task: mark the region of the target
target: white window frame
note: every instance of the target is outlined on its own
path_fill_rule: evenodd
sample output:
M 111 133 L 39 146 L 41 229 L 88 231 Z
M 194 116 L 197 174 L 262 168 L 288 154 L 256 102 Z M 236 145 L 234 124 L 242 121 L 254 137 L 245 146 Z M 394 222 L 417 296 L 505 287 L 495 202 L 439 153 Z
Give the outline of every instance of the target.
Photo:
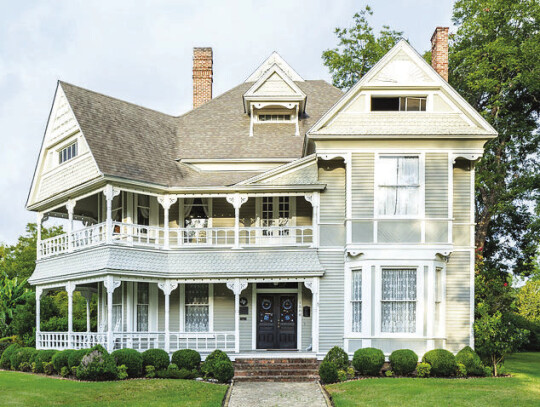
M 193 333 L 186 331 L 185 325 L 186 311 L 185 313 L 186 305 L 186 293 L 185 289 L 187 284 L 202 284 L 197 282 L 190 283 L 184 283 L 180 284 L 179 320 L 180 333 Z M 206 334 L 210 334 L 214 332 L 214 283 L 201 283 L 204 284 L 208 284 L 208 301 L 209 311 L 208 332 L 201 332 L 195 333 L 202 335 Z
M 256 116 L 256 123 L 294 123 L 295 120 L 294 113 L 290 112 L 292 113 L 257 113 Z M 276 116 L 276 120 L 261 120 L 260 116 Z M 280 116 L 289 116 L 289 119 L 279 119 Z
M 273 214 L 273 220 L 279 219 L 279 197 L 289 197 L 289 221 L 286 226 L 292 227 L 296 225 L 296 196 L 282 195 L 280 196 L 271 196 L 266 198 L 272 198 Z M 263 197 L 257 197 L 256 200 L 256 217 L 257 221 L 256 223 L 258 227 L 263 227 L 262 208 Z
M 57 150 L 59 159 L 58 160 L 58 165 L 62 165 L 74 159 L 79 156 L 79 151 L 78 140 L 76 140 L 71 142 L 66 145 L 61 147 Z M 66 155 L 67 155 L 67 151 L 74 146 L 74 151 L 72 156 L 63 160 L 62 159 L 64 151 L 66 151 Z
M 363 93 L 367 96 L 367 103 L 365 103 L 365 107 L 364 111 L 367 112 L 376 114 L 395 113 L 402 113 L 423 114 L 433 112 L 433 100 L 435 93 L 443 97 L 445 96 L 440 93 L 435 92 L 431 91 L 430 92 L 420 91 L 393 91 L 390 93 L 382 93 L 379 91 L 367 91 Z M 393 111 L 371 111 L 372 98 L 402 98 L 400 97 L 422 98 L 426 98 L 426 111 L 403 111 L 399 110 Z
M 388 153 L 381 151 L 375 153 L 374 184 L 374 215 L 375 219 L 425 219 L 425 153 L 421 152 L 410 152 L 412 153 L 404 152 L 396 153 L 390 152 Z M 379 214 L 379 186 L 381 179 L 382 170 L 381 167 L 382 165 L 381 158 L 385 157 L 418 157 L 419 161 L 419 206 L 417 214 L 403 215 L 389 215 Z
M 363 338 L 369 336 L 372 318 L 372 301 L 371 288 L 372 284 L 371 269 L 371 264 L 362 262 L 360 265 L 352 265 L 346 268 L 344 286 L 345 311 L 344 315 L 345 321 L 345 337 L 353 339 Z M 353 332 L 352 325 L 353 325 L 352 316 L 352 273 L 359 270 L 362 274 L 362 327 L 361 332 Z
M 151 305 L 151 283 L 147 282 L 136 282 L 134 285 L 134 299 L 133 332 L 150 332 Z M 148 310 L 148 314 L 147 316 L 148 320 L 148 324 L 147 331 L 138 331 L 138 309 L 139 303 L 138 288 L 139 284 L 148 284 L 148 305 L 147 303 Z
M 125 294 L 124 292 L 126 284 L 122 280 L 122 284 L 117 288 L 113 291 L 112 300 L 112 308 L 111 308 L 113 311 L 115 306 L 120 306 L 120 331 L 118 331 L 114 330 L 114 321 L 113 319 L 114 315 L 114 311 L 111 317 L 111 319 L 113 325 L 112 329 L 114 333 L 120 332 L 124 332 L 125 331 L 124 326 L 124 316 L 125 308 L 124 310 L 125 302 Z M 115 295 L 119 290 L 120 294 L 120 302 L 115 303 L 114 299 Z

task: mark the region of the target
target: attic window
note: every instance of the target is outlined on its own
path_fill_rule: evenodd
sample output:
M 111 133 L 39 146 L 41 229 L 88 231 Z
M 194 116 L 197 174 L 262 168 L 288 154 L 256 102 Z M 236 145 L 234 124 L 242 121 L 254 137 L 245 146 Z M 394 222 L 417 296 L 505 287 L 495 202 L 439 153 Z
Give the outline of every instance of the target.
M 261 122 L 286 122 L 291 121 L 291 115 L 287 114 L 259 114 L 258 117 L 258 121 Z
M 371 97 L 371 111 L 426 111 L 426 97 Z
M 61 164 L 77 156 L 78 153 L 77 142 L 75 142 L 59 151 L 59 164 Z

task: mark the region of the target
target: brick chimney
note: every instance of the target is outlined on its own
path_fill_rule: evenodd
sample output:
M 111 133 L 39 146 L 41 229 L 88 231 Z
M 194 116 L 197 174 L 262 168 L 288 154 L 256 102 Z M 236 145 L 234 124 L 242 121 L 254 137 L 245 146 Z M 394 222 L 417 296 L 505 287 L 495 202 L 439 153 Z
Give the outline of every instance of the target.
M 213 66 L 213 57 L 212 48 L 204 47 L 206 48 L 199 48 L 195 47 L 193 51 L 193 108 L 197 108 L 212 99 Z
M 432 66 L 440 75 L 444 79 L 448 82 L 448 33 L 449 27 L 437 27 L 434 32 L 431 39 L 432 49 L 431 48 L 432 56 Z

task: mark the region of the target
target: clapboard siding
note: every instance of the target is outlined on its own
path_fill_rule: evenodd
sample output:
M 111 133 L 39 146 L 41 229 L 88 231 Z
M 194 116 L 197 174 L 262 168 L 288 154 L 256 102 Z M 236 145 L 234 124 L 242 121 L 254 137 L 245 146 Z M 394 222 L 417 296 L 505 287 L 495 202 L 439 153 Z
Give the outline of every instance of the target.
M 319 353 L 325 353 L 334 346 L 338 346 L 343 347 L 343 342 L 344 328 L 343 324 L 344 314 L 344 261 L 343 252 L 335 251 L 319 251 L 319 258 L 321 263 L 325 269 L 325 275 L 320 281 L 320 289 L 319 344 Z
M 466 251 L 452 253 L 446 268 L 446 322 L 447 348 L 455 352 L 469 344 L 470 332 L 470 296 L 471 292 L 470 279 L 470 252 Z
M 256 203 L 257 199 L 252 197 L 247 200 L 247 202 L 243 204 L 240 208 L 240 215 L 239 213 L 240 221 L 240 227 L 248 227 L 255 226 L 256 222 Z
M 469 162 L 464 160 L 458 160 L 454 166 L 453 175 L 453 189 L 454 197 L 453 214 L 454 218 L 453 231 L 453 238 L 455 246 L 470 246 L 470 236 L 471 230 L 470 226 L 471 220 L 471 174 Z
M 448 153 L 427 153 L 425 160 L 425 213 L 427 218 L 448 218 Z
M 305 200 L 305 198 L 300 196 L 295 198 L 296 200 L 296 226 L 312 226 L 312 217 L 313 209 L 311 204 Z
M 312 320 L 313 312 L 311 296 L 311 291 L 306 288 L 304 284 L 302 284 L 302 307 L 308 306 L 311 310 L 310 317 L 302 317 L 302 328 L 301 349 L 306 350 L 312 343 L 311 339 L 312 335 Z
M 345 200 L 345 169 L 342 161 L 321 161 L 319 168 L 319 182 L 326 184 L 326 189 L 320 194 L 320 218 L 321 222 L 344 222 L 345 216 L 345 209 L 346 205 Z
M 351 168 L 352 174 L 352 213 L 353 217 L 373 217 L 374 209 L 374 153 L 352 153 L 352 160 Z
M 235 222 L 235 218 L 234 207 L 223 198 L 213 198 L 212 212 L 212 227 L 234 227 Z

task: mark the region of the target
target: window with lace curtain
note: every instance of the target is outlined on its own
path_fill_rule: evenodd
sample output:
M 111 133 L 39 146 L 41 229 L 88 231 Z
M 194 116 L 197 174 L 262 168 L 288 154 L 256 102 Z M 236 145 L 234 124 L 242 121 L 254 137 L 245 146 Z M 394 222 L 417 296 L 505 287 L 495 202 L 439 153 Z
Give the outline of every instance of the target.
M 388 333 L 416 333 L 417 272 L 417 269 L 395 268 L 382 268 L 381 307 L 381 332 Z
M 120 288 L 115 289 L 113 293 L 112 310 L 112 320 L 113 332 L 122 332 L 123 328 L 122 308 L 122 287 L 118 287 Z
M 352 332 L 362 332 L 362 270 L 352 270 L 351 289 L 352 291 L 351 296 L 352 322 Z
M 136 308 L 137 316 L 137 332 L 147 332 L 148 330 L 149 299 L 149 283 L 137 283 L 137 310 Z
M 150 204 L 150 197 L 147 195 L 137 195 L 137 225 L 149 226 Z
M 377 168 L 377 197 L 378 215 L 389 216 L 403 216 L 418 215 L 420 212 L 421 194 L 420 181 L 420 161 L 418 156 L 380 156 Z
M 186 332 L 209 332 L 209 284 L 185 284 L 185 328 Z

